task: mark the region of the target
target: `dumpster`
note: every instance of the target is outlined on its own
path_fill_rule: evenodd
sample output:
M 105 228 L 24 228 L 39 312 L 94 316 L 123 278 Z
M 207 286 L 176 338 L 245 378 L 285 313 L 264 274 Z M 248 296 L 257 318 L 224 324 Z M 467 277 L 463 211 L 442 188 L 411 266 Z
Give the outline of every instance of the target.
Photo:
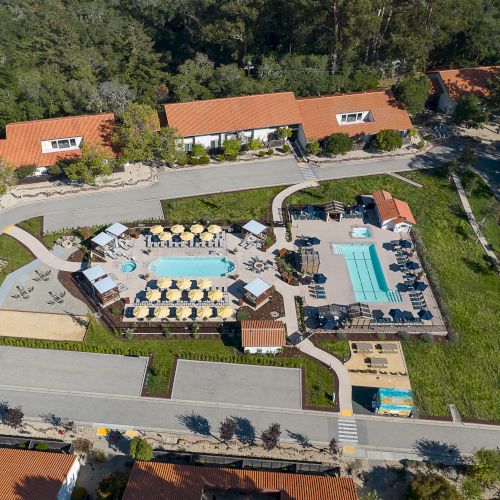
M 387 388 L 380 388 L 375 394 L 372 403 L 375 414 L 395 416 L 410 417 L 412 413 L 414 405 L 412 391 L 406 390 Z

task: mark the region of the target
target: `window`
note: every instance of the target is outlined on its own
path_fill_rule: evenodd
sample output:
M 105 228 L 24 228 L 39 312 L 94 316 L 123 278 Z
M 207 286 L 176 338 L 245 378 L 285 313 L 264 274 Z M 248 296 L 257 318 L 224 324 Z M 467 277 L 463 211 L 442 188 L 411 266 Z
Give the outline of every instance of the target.
M 64 139 L 54 140 L 50 141 L 52 149 L 66 149 L 78 146 L 77 145 L 76 138 L 67 138 L 69 139 Z
M 370 121 L 370 112 L 355 112 L 351 113 L 346 113 L 337 115 L 338 122 L 343 125 L 357 123 L 361 123 L 365 121 Z
M 220 141 L 218 140 L 211 140 L 210 143 L 210 149 L 214 149 L 219 148 L 220 144 Z
M 189 153 L 190 152 L 192 151 L 193 143 L 189 142 L 191 143 L 185 143 L 184 146 L 185 152 Z

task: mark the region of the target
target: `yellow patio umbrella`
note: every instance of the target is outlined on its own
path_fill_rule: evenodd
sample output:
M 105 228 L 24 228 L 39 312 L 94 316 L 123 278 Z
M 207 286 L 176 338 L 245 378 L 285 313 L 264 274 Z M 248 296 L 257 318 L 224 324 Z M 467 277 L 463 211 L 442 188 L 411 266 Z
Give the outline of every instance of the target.
M 186 278 L 180 278 L 177 282 L 177 287 L 181 290 L 185 290 L 191 288 L 192 282 L 190 279 Z
M 176 316 L 180 319 L 185 319 L 189 317 L 192 313 L 192 309 L 190 307 L 182 306 L 176 309 Z
M 190 227 L 190 231 L 193 233 L 198 234 L 203 232 L 204 228 L 202 225 L 198 224 L 194 224 Z
M 212 308 L 207 306 L 203 306 L 197 309 L 197 316 L 203 319 L 210 318 L 212 315 Z
M 204 290 L 209 289 L 212 285 L 212 281 L 206 278 L 202 278 L 198 280 L 197 281 L 197 285 L 199 289 Z
M 159 235 L 159 240 L 162 241 L 167 241 L 172 239 L 172 233 L 170 232 L 161 232 Z
M 217 309 L 217 315 L 223 319 L 227 319 L 231 317 L 233 315 L 234 311 L 228 306 L 223 306 Z
M 166 306 L 158 306 L 160 307 L 155 307 L 154 312 L 154 317 L 158 319 L 163 319 L 168 317 L 170 313 L 170 308 Z
M 148 316 L 149 312 L 149 307 L 145 306 L 135 306 L 133 310 L 133 315 L 135 318 L 142 319 Z
M 155 289 L 154 290 L 150 290 L 146 292 L 146 296 L 147 300 L 151 302 L 155 302 L 159 300 L 161 297 L 161 293 L 159 290 Z
M 183 225 L 179 224 L 175 224 L 170 228 L 171 232 L 177 234 L 182 233 L 185 229 Z
M 219 225 L 215 224 L 211 225 L 207 228 L 208 232 L 209 232 L 214 234 L 219 233 L 223 230 L 222 229 Z
M 210 290 L 208 293 L 208 298 L 213 301 L 218 301 L 222 299 L 223 298 L 223 294 L 222 291 L 218 290 Z
M 203 291 L 199 289 L 194 289 L 189 292 L 188 296 L 191 301 L 198 301 L 202 299 L 204 295 Z
M 180 239 L 184 241 L 188 241 L 193 239 L 194 238 L 194 234 L 191 232 L 184 232 L 180 234 Z
M 200 239 L 203 241 L 210 241 L 214 238 L 214 234 L 213 234 L 209 232 L 204 232 L 200 235 Z
M 169 288 L 172 284 L 172 280 L 170 278 L 166 277 L 162 277 L 157 280 L 157 287 L 160 289 L 165 289 Z
M 155 225 L 150 228 L 150 232 L 153 234 L 159 234 L 163 232 L 163 227 L 160 225 Z
M 176 289 L 171 289 L 166 292 L 166 299 L 169 301 L 176 301 L 180 299 L 182 295 L 182 293 L 180 290 Z

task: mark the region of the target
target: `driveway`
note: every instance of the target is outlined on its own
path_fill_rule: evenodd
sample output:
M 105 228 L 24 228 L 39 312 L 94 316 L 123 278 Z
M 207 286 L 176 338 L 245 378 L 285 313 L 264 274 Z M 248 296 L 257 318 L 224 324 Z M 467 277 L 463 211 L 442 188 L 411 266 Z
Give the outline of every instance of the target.
M 0 346 L 1 386 L 13 389 L 37 389 L 50 392 L 59 391 L 68 391 L 74 393 L 81 393 L 104 394 L 122 396 L 140 396 L 148 358 L 129 357 L 114 355 L 40 349 L 22 348 L 7 346 Z
M 198 401 L 246 405 L 275 408 L 301 408 L 301 373 L 300 369 L 283 368 L 184 360 L 178 360 L 171 399 L 190 401 Z

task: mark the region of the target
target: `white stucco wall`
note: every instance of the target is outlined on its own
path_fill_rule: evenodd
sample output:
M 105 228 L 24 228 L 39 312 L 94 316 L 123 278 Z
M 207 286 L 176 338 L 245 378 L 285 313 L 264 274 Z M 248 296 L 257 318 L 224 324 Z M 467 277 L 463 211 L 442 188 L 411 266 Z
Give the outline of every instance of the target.
M 282 348 L 278 347 L 245 347 L 244 350 L 247 353 L 254 354 L 263 353 L 267 353 L 276 354 L 280 352 Z
M 300 145 L 305 149 L 307 142 L 308 142 L 306 137 L 305 134 L 302 124 L 299 124 L 297 132 L 297 139 Z
M 439 98 L 438 105 L 438 109 L 443 112 L 449 114 L 453 113 L 457 104 L 454 100 L 450 98 L 447 92 L 443 92 L 440 96 Z
M 56 498 L 58 500 L 71 500 L 71 495 L 76 483 L 76 482 L 80 468 L 80 464 L 78 459 L 79 458 L 75 457 L 75 461 L 66 478 L 65 481 L 61 487 Z

